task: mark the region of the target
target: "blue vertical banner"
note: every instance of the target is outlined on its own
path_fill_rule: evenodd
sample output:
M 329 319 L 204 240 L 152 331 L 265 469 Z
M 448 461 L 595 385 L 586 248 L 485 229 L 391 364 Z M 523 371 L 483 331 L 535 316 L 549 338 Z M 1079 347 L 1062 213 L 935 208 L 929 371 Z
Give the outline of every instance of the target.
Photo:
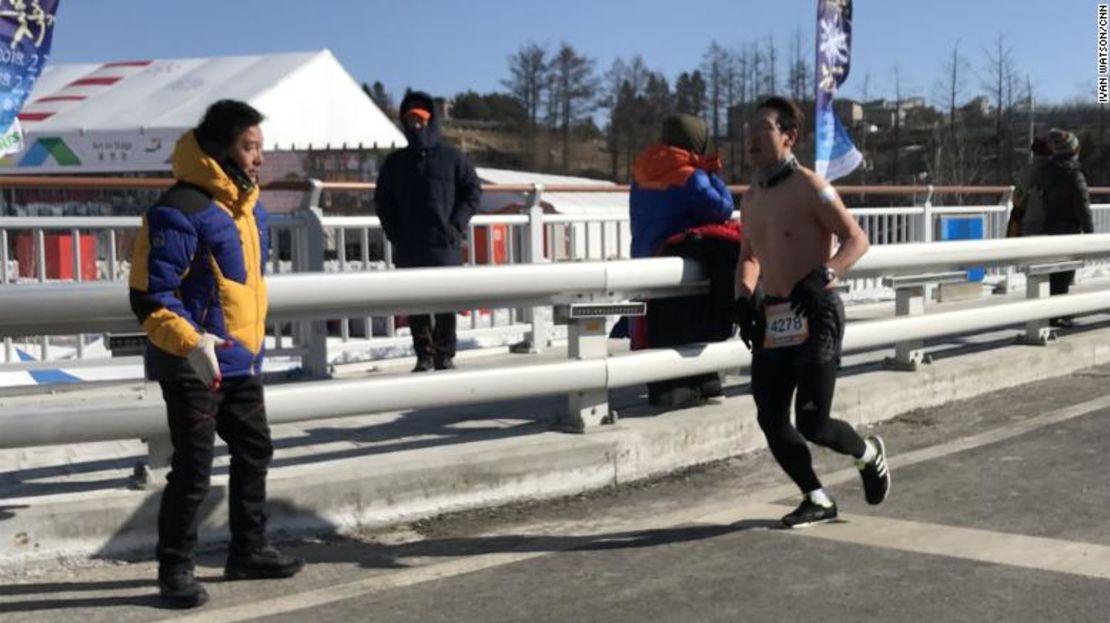
M 815 93 L 816 112 L 815 117 L 815 171 L 829 181 L 848 175 L 863 162 L 863 156 L 855 147 L 834 111 L 833 102 L 837 89 L 847 79 L 850 67 L 851 39 L 852 0 L 818 0 Z
M 60 0 L 0 0 L 0 156 L 19 151 L 22 147 L 23 134 L 17 117 L 47 61 L 51 46 L 56 13 Z

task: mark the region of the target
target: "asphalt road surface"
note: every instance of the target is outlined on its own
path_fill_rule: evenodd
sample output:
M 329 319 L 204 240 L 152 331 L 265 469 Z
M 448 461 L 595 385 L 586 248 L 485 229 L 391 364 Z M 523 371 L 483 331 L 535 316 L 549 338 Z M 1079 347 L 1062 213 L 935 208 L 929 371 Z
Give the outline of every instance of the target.
M 221 583 L 222 551 L 205 552 L 198 572 L 213 597 L 208 605 L 193 611 L 162 610 L 156 598 L 154 562 L 103 561 L 0 578 L 0 621 L 149 621 L 170 619 L 210 623 L 336 621 L 426 622 L 697 621 L 1110 621 L 1110 520 L 1110 368 L 1102 368 L 911 414 L 874 428 L 885 437 L 894 481 L 890 499 L 879 507 L 866 506 L 856 471 L 847 459 L 822 450 L 814 453 L 826 484 L 840 504 L 840 522 L 799 530 L 778 530 L 778 518 L 794 506 L 798 495 L 765 451 L 653 481 L 573 498 L 454 515 L 385 531 L 284 544 L 286 548 L 310 560 L 309 569 L 292 580 Z

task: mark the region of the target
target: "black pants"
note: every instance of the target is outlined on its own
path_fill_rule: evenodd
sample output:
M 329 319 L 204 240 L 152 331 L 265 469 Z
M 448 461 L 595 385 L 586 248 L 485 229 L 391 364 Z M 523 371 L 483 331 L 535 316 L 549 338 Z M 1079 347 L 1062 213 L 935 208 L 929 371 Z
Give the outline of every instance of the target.
M 1050 296 L 1067 295 L 1074 279 L 1075 271 L 1064 271 L 1066 272 L 1053 273 L 1049 275 Z M 1061 319 L 1071 320 L 1074 316 L 1069 315 L 1061 317 Z
M 813 469 L 807 441 L 859 458 L 865 452 L 865 441 L 848 423 L 830 417 L 839 364 L 844 322 L 843 304 L 836 293 L 830 290 L 817 313 L 808 319 L 809 335 L 807 341 L 800 345 L 767 349 L 761 343 L 767 324 L 761 320 L 757 329 L 758 337 L 751 368 L 751 384 L 759 424 L 766 437 L 773 456 L 804 494 L 819 488 L 821 484 Z M 767 304 L 782 303 L 786 300 L 768 297 Z M 796 426 L 791 423 L 791 402 L 794 406 Z
M 804 493 L 820 488 L 821 484 L 812 467 L 812 459 L 806 440 L 856 458 L 863 455 L 865 447 L 862 437 L 847 423 L 830 417 L 832 403 L 839 363 L 835 361 L 820 363 L 795 364 L 790 348 L 761 351 L 753 357 L 751 382 L 753 395 L 757 406 L 758 422 L 767 439 L 770 449 L 777 462 Z M 797 427 L 792 425 L 790 414 L 792 397 Z
M 167 409 L 169 427 L 174 450 L 170 471 L 162 496 L 158 523 L 159 537 L 156 556 L 163 568 L 193 567 L 199 518 L 199 510 L 209 491 L 216 433 L 227 443 L 231 457 L 228 499 L 232 549 L 240 552 L 265 544 L 266 513 L 265 509 L 267 468 L 273 453 L 270 431 L 266 420 L 262 382 L 257 376 L 224 379 L 220 391 L 212 392 L 196 379 L 185 377 L 178 380 L 160 382 Z
M 457 337 L 456 332 L 457 318 L 454 313 L 435 314 L 433 327 L 433 316 L 427 315 L 417 315 L 409 316 L 409 323 L 416 355 L 420 357 L 434 358 L 438 360 L 452 358 L 456 355 Z
M 1052 296 L 1068 294 L 1071 285 L 1074 279 L 1075 271 L 1064 271 L 1066 272 L 1052 273 L 1049 277 L 1050 293 Z

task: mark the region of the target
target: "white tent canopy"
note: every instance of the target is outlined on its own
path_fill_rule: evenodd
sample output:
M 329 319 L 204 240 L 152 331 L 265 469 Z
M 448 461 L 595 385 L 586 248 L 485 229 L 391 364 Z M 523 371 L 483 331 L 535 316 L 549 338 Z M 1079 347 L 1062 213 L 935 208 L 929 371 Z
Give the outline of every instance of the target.
M 593 215 L 628 214 L 629 196 L 627 192 L 555 192 L 545 191 L 542 196 L 542 202 L 559 214 L 576 215 Z M 484 183 L 514 185 L 539 183 L 548 186 L 568 185 L 575 186 L 594 186 L 609 188 L 616 186 L 614 182 L 590 178 L 481 167 L 477 167 L 476 173 Z M 520 196 L 504 193 L 485 193 L 483 197 L 483 211 L 498 211 L 504 208 L 521 202 Z
M 264 147 L 266 151 L 316 149 L 391 148 L 405 146 L 404 137 L 328 50 L 314 52 L 91 64 L 47 65 L 19 117 L 25 132 L 24 150 L 0 160 L 0 173 L 17 174 L 115 172 L 168 170 L 174 144 L 183 132 L 197 124 L 209 104 L 220 99 L 244 100 L 264 114 Z

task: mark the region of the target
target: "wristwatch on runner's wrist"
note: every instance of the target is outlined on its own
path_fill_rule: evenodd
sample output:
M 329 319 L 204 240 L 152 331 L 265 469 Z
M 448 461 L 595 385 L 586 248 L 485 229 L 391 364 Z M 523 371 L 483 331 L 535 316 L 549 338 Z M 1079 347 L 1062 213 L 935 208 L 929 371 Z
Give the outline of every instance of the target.
M 822 267 L 824 280 L 826 285 L 831 283 L 836 280 L 838 275 L 834 269 L 826 265 Z

